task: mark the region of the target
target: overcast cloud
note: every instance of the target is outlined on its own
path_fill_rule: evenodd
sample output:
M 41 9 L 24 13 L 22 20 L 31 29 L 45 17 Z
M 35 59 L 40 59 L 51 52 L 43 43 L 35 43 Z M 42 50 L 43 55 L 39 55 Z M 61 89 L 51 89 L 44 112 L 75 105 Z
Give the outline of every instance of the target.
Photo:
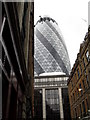
M 88 29 L 87 30 L 88 26 L 88 1 L 90 0 L 52 0 L 54 1 L 50 0 L 35 0 L 34 3 L 35 12 L 34 13 L 35 17 L 34 15 L 34 21 L 35 19 L 34 23 L 34 25 L 39 18 L 39 16 L 42 16 L 47 15 L 54 19 L 58 24 L 61 31 L 63 35 L 64 39 L 65 42 L 67 47 L 70 59 L 71 64 L 71 68 L 72 67 L 76 59 L 77 55 L 78 51 L 79 53 L 80 43 L 82 43 L 83 42 L 85 35 Z

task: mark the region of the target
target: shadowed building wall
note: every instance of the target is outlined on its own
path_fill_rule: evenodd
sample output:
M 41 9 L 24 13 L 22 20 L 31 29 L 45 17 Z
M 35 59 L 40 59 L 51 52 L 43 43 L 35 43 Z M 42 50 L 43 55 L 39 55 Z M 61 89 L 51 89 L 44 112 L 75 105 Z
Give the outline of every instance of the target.
M 0 27 L 0 43 L 2 47 L 2 60 L 0 57 L 0 66 L 2 70 L 2 119 L 7 119 L 11 120 L 22 119 L 32 118 L 33 116 L 33 101 L 34 103 L 33 97 L 34 90 L 33 92 L 33 86 L 34 66 L 33 58 L 34 52 L 33 54 L 34 47 L 33 43 L 34 39 L 34 26 L 33 17 L 34 17 L 33 13 L 34 5 L 32 1 L 32 3 L 24 2 L 3 2 L 2 5 L 2 23 Z M 27 106 L 28 103 L 29 109 Z M 28 88 L 28 92 L 27 90 Z

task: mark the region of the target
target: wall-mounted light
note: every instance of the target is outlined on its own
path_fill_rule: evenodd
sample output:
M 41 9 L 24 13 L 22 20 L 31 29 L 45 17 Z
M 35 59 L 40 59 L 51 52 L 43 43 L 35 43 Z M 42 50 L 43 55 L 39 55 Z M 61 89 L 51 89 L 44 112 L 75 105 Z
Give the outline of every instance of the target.
M 78 118 L 80 119 L 80 115 Z
M 78 91 L 80 92 L 84 89 L 81 88 L 79 88 Z
M 88 113 L 90 113 L 90 109 L 89 108 Z

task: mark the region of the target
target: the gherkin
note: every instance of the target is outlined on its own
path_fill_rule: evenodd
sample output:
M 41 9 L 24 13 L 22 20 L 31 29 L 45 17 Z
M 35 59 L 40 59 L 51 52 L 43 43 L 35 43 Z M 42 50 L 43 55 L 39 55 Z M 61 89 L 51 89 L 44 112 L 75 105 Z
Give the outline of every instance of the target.
M 42 17 L 44 18 L 40 18 L 40 21 L 39 19 L 35 26 L 34 37 L 35 35 L 34 39 L 34 43 L 35 47 L 34 45 L 35 50 L 34 61 L 34 67 L 35 75 L 38 75 L 42 73 L 58 72 L 62 72 L 67 74 L 67 76 L 70 72 L 71 66 L 70 67 L 70 62 L 66 46 L 62 35 L 58 25 L 56 22 L 56 21 L 49 17 Z

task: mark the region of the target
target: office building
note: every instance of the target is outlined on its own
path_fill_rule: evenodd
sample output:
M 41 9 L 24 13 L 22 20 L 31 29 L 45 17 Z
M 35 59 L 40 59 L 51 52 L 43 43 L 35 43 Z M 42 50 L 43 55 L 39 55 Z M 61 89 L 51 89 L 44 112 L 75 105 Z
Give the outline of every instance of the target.
M 35 117 L 36 119 L 51 120 L 58 120 L 62 119 L 66 120 L 70 120 L 70 116 L 69 103 L 67 85 L 67 81 L 70 71 L 70 63 L 68 54 L 67 50 L 63 37 L 56 21 L 53 19 L 47 16 L 43 17 L 40 17 L 35 26 L 35 30 L 34 35 L 35 33 L 34 42 L 35 49 L 34 60 L 34 89 L 35 93 L 34 95 L 35 103 L 34 101 L 35 111 Z

